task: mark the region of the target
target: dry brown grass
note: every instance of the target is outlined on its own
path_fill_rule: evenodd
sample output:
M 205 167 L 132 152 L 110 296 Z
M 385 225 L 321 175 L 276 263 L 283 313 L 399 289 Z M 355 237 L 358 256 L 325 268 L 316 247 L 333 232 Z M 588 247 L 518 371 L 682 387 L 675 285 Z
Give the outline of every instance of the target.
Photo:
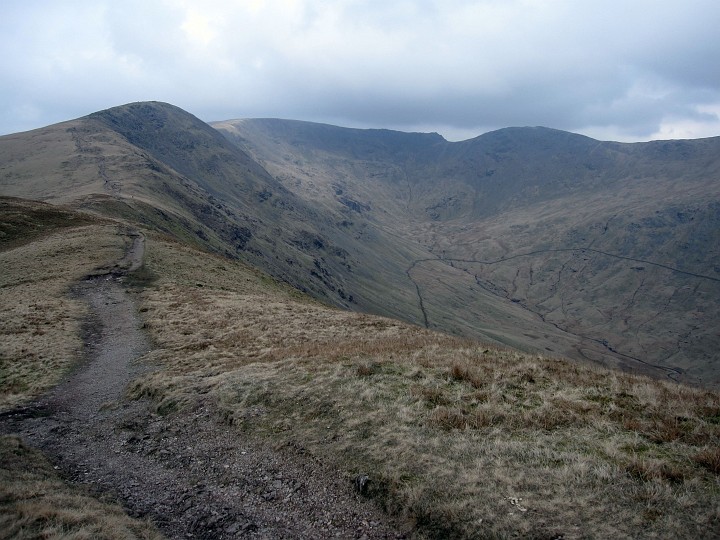
M 692 458 L 696 463 L 706 468 L 711 472 L 717 475 L 720 475 L 720 447 L 715 446 L 711 448 L 706 448 L 695 454 Z
M 153 287 L 142 293 L 142 312 L 157 347 L 147 358 L 163 368 L 134 383 L 133 394 L 153 397 L 164 414 L 194 407 L 200 402 L 214 404 L 220 418 L 249 435 L 267 438 L 272 445 L 290 443 L 342 468 L 350 478 L 360 473 L 371 476 L 371 492 L 391 510 L 415 520 L 420 531 L 431 536 L 494 537 L 693 537 L 720 533 L 718 462 L 720 395 L 616 372 L 584 368 L 560 360 L 502 350 L 437 334 L 386 319 L 335 310 L 304 299 L 239 264 L 194 252 L 152 237 L 148 241 L 146 265 L 158 278 Z
M 98 501 L 78 488 L 70 487 L 60 479 L 50 463 L 40 453 L 25 446 L 16 436 L 0 436 L 0 538 L 5 539 L 27 540 L 40 538 L 76 540 L 105 539 L 109 540 L 158 539 L 163 538 L 150 523 L 128 517 L 119 506 Z
M 82 357 L 80 329 L 86 310 L 84 305 L 70 296 L 70 288 L 75 282 L 95 269 L 122 256 L 124 242 L 116 226 L 98 224 L 56 230 L 44 228 L 42 234 L 33 234 L 33 241 L 25 243 L 15 240 L 12 247 L 0 246 L 0 364 L 0 410 L 11 408 L 46 390 L 58 381 L 61 375 Z

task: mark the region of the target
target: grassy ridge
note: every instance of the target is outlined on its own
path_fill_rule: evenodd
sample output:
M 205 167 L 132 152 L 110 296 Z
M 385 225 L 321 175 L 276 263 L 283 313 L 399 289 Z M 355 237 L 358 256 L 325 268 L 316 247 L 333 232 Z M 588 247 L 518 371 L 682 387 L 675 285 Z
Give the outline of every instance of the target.
M 118 227 L 84 215 L 41 204 L 3 198 L 0 202 L 2 217 L 0 244 L 0 375 L 0 411 L 11 408 L 49 389 L 82 357 L 81 325 L 86 313 L 86 307 L 70 294 L 72 285 L 97 268 L 122 257 L 125 242 L 118 232 Z
M 43 203 L 26 201 L 18 198 L 0 197 L 0 211 L 3 215 L 0 225 L 0 250 L 5 251 L 30 242 L 50 232 L 60 229 L 85 225 L 98 222 L 98 220 L 90 216 Z
M 171 414 L 203 404 L 214 406 L 220 420 L 248 436 L 266 438 L 272 444 L 298 446 L 345 471 L 349 481 L 358 473 L 370 476 L 369 492 L 390 509 L 415 521 L 423 535 L 450 537 L 599 537 L 653 535 L 668 537 L 703 536 L 720 533 L 720 515 L 717 505 L 720 458 L 720 396 L 715 393 L 616 372 L 579 367 L 560 360 L 504 350 L 433 333 L 392 320 L 336 310 L 308 300 L 241 265 L 150 236 L 145 266 L 158 278 L 142 295 L 142 314 L 157 346 L 147 359 L 164 367 L 134 384 L 132 395 L 153 397 L 160 413 Z
M 573 134 L 541 128 L 507 128 L 460 143 L 450 143 L 435 135 L 352 129 L 277 120 L 227 121 L 211 127 L 176 107 L 161 103 L 134 103 L 43 129 L 0 137 L 1 190 L 4 194 L 68 204 L 171 235 L 182 242 L 240 259 L 328 303 L 350 309 L 384 315 L 447 332 L 518 348 L 662 376 L 671 370 L 679 380 L 719 389 L 717 344 L 720 243 L 719 138 L 634 144 L 604 143 Z

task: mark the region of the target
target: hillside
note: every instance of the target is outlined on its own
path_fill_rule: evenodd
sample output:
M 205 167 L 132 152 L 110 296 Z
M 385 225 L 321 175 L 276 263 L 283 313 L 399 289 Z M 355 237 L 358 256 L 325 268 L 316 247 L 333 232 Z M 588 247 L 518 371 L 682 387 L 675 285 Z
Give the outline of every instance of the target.
M 578 135 L 545 128 L 508 128 L 454 144 L 436 135 L 394 133 L 381 130 L 356 130 L 282 120 L 239 120 L 213 124 L 230 140 L 250 154 L 297 196 L 322 201 L 330 210 L 350 210 L 400 237 L 399 242 L 418 242 L 427 254 L 412 261 L 403 275 L 385 276 L 398 284 L 408 278 L 417 287 L 414 305 L 408 305 L 404 319 L 441 330 L 614 367 L 716 387 L 720 381 L 717 357 L 720 280 L 720 138 L 629 144 L 602 142 Z
M 395 321 L 327 306 L 236 260 L 203 251 L 145 227 L 143 267 L 118 277 L 117 299 L 100 305 L 135 304 L 153 346 L 130 364 L 128 393 L 87 412 L 84 422 L 74 422 L 41 403 L 0 417 L 0 432 L 13 427 L 50 454 L 64 478 L 74 478 L 74 486 L 64 484 L 49 464 L 13 436 L 0 438 L 3 469 L 0 520 L 5 531 L 55 531 L 113 538 L 156 538 L 156 529 L 88 498 L 93 493 L 120 501 L 132 515 L 148 518 L 167 536 L 230 537 L 347 537 L 472 538 L 705 537 L 720 534 L 717 501 L 720 396 L 716 393 L 464 340 Z M 83 304 L 77 286 L 103 288 L 128 249 L 131 223 L 93 217 L 67 208 L 14 199 L 0 199 L 4 235 L 0 239 L 2 276 L 3 336 L 1 387 L 4 407 L 23 402 L 62 379 L 69 387 L 91 367 L 77 367 L 78 347 L 85 341 L 85 356 L 100 346 L 96 334 L 114 333 L 113 323 L 94 324 L 97 313 Z M 371 500 L 397 518 L 389 522 L 361 506 Z M 42 367 L 43 383 L 35 383 Z
M 347 211 L 331 211 L 317 200 L 299 198 L 218 133 L 188 113 L 167 104 L 141 103 L 120 107 L 40 130 L 0 138 L 0 194 L 67 204 L 106 215 L 133 220 L 204 248 L 246 261 L 313 295 L 338 306 L 402 317 L 408 305 L 414 305 L 415 287 L 405 279 L 385 281 L 379 276 L 402 276 L 410 261 L 425 253 L 412 242 L 396 242 L 395 235 L 359 218 L 348 219 Z
M 286 120 L 247 120 L 220 122 L 211 127 L 181 109 L 163 103 L 135 103 L 32 132 L 0 137 L 0 190 L 1 194 L 58 203 L 133 221 L 203 249 L 243 260 L 319 299 L 342 308 L 388 316 L 460 336 L 711 387 L 720 385 L 716 329 L 720 324 L 720 138 L 633 144 L 610 143 L 546 128 L 507 128 L 459 143 L 446 142 L 440 135 L 352 129 Z

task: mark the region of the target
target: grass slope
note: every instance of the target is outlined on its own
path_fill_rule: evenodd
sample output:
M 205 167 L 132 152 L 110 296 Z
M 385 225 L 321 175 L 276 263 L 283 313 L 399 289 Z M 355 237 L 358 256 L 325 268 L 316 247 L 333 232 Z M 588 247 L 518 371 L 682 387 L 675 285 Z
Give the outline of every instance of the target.
M 87 308 L 71 296 L 71 285 L 86 275 L 122 256 L 124 241 L 116 224 L 109 224 L 92 217 L 44 204 L 0 197 L 0 266 L 3 270 L 0 274 L 0 411 L 10 408 L 40 394 L 58 382 L 59 378 L 82 357 L 81 327 Z
M 405 279 L 383 279 L 392 276 L 402 276 L 410 262 L 426 253 L 412 242 L 398 242 L 395 233 L 383 229 L 347 207 L 335 212 L 314 198 L 298 198 L 243 151 L 227 141 L 221 134 L 185 111 L 164 103 L 134 103 L 93 114 L 87 117 L 27 133 L 0 137 L 0 190 L 2 194 L 69 204 L 106 216 L 133 221 L 140 226 L 155 229 L 189 243 L 245 261 L 314 296 L 337 306 L 397 316 L 420 317 L 413 284 Z
M 157 278 L 142 294 L 142 314 L 157 346 L 147 359 L 163 368 L 134 383 L 132 395 L 152 397 L 163 415 L 183 414 L 199 406 L 212 406 L 219 420 L 238 432 L 238 437 L 260 437 L 277 446 L 291 445 L 345 470 L 349 483 L 357 474 L 370 477 L 368 494 L 416 524 L 418 534 L 431 537 L 501 538 L 508 537 L 693 537 L 720 533 L 720 514 L 717 507 L 720 454 L 720 395 L 636 376 L 573 365 L 561 360 L 504 350 L 435 333 L 392 320 L 336 310 L 311 301 L 236 262 L 200 254 L 189 248 L 151 236 L 147 243 L 147 267 Z
M 145 267 L 129 281 L 139 296 L 140 310 L 155 347 L 143 360 L 158 367 L 132 383 L 129 396 L 154 400 L 157 410 L 169 419 L 202 406 L 214 410 L 219 429 L 235 431 L 239 440 L 251 437 L 280 448 L 288 445 L 345 472 L 348 483 L 367 475 L 366 494 L 408 521 L 417 537 L 500 538 L 706 537 L 720 534 L 719 488 L 720 458 L 720 394 L 613 371 L 577 366 L 562 360 L 503 349 L 439 334 L 394 320 L 339 310 L 322 304 L 240 262 L 205 252 L 147 231 Z M 81 311 L 63 304 L 72 281 L 123 251 L 122 226 L 100 223 L 45 232 L 28 242 L 0 252 L 11 277 L 1 289 L 5 302 L 27 312 L 42 299 L 50 307 L 13 333 L 17 346 L 3 353 L 17 381 L 31 381 L 42 368 L 46 388 L 74 361 Z M 116 528 L 70 494 L 62 483 L 46 476 L 46 465 L 16 466 L 18 459 L 40 459 L 13 439 L 3 438 L 0 448 L 9 467 L 3 470 L 3 516 L 9 527 L 52 528 L 90 527 L 94 534 Z M 34 217 L 53 210 L 33 202 L 3 201 L 7 208 L 26 217 L 13 221 L 37 230 Z M 63 361 L 48 363 L 23 357 L 23 347 L 36 346 L 38 357 L 54 349 L 56 343 L 68 343 Z M 33 395 L 41 389 L 15 383 L 2 388 L 6 406 Z M 38 329 L 53 336 L 52 344 L 37 339 Z M 63 326 L 52 319 L 69 311 L 72 315 Z M 3 321 L 24 320 L 22 314 L 4 314 Z M 80 503 L 90 514 L 74 511 Z

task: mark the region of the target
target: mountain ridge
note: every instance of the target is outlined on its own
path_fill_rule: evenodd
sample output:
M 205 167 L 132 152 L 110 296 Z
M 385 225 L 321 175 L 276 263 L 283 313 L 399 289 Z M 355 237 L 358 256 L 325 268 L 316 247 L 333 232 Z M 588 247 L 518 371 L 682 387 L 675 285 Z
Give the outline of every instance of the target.
M 179 108 L 161 103 L 134 103 L 33 132 L 0 137 L 0 194 L 61 202 L 136 221 L 216 252 L 241 259 L 335 306 L 386 315 L 442 331 L 625 369 L 671 371 L 684 381 L 715 385 L 720 381 L 713 324 L 720 319 L 714 277 L 719 276 L 720 138 L 649 143 L 604 142 L 550 128 L 507 128 L 455 143 L 433 134 L 407 134 L 390 130 L 363 130 L 279 119 L 228 121 L 208 125 Z
M 379 223 L 421 241 L 430 255 L 412 262 L 405 273 L 417 288 L 422 314 L 421 324 L 446 329 L 453 315 L 444 308 L 432 315 L 434 301 L 423 293 L 445 280 L 444 302 L 461 309 L 483 295 L 475 286 L 492 296 L 520 306 L 554 328 L 577 335 L 581 343 L 593 342 L 605 350 L 592 352 L 584 345 L 572 345 L 572 357 L 629 367 L 644 358 L 648 363 L 670 367 L 685 378 L 693 371 L 691 358 L 679 359 L 668 343 L 660 339 L 658 351 L 650 352 L 651 336 L 632 337 L 635 328 L 647 329 L 651 317 L 663 317 L 652 296 L 664 297 L 668 290 L 678 291 L 673 271 L 718 279 L 718 200 L 720 196 L 720 138 L 633 144 L 596 141 L 585 136 L 544 128 L 506 128 L 465 141 L 437 143 L 428 154 L 408 160 L 405 156 L 365 155 L 348 163 L 308 138 L 300 152 L 279 133 L 253 129 L 255 122 L 248 120 L 236 126 L 235 140 L 278 178 L 287 178 L 287 189 L 310 192 L 331 204 L 342 205 L 338 192 L 366 203 Z M 698 331 L 685 315 L 688 310 L 715 313 L 712 303 L 695 294 L 677 293 L 671 311 L 687 326 L 669 333 L 681 336 Z M 714 354 L 717 338 L 705 327 L 704 350 L 692 352 L 716 374 Z M 640 280 L 631 259 L 649 261 L 653 268 L 671 273 Z M 566 311 L 566 303 L 587 305 L 586 313 L 595 304 L 603 316 Z M 479 321 L 490 304 L 480 305 L 465 319 Z M 436 268 L 424 277 L 432 281 L 420 285 L 410 274 Z M 533 338 L 506 342 L 522 348 L 532 346 Z M 626 300 L 608 291 L 628 287 Z M 447 288 L 449 271 L 460 285 Z M 509 314 L 518 329 L 528 324 Z M 540 347 L 557 352 L 556 345 L 547 342 Z M 515 334 L 540 335 L 526 328 Z M 649 306 L 646 314 L 637 305 L 638 300 Z M 702 293 L 716 299 L 719 291 Z M 226 131 L 227 122 L 214 127 Z M 461 333 L 478 331 L 466 326 Z M 660 328 L 647 332 L 657 337 Z M 355 178 L 349 186 L 342 178 Z M 572 274 L 583 275 L 581 283 Z M 586 317 L 589 323 L 576 325 Z

